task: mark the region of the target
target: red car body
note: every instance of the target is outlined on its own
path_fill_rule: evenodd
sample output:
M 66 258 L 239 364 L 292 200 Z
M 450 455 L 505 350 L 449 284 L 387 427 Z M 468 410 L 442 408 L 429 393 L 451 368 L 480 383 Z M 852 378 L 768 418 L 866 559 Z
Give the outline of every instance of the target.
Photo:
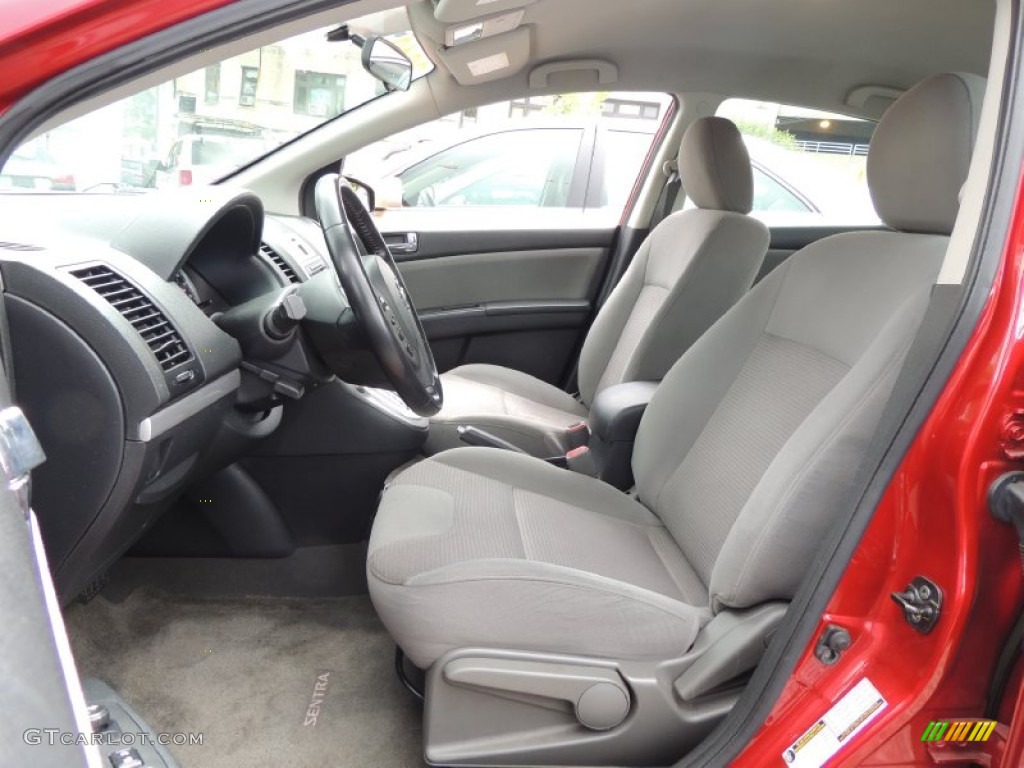
M 986 743 L 924 742 L 921 737 L 930 720 L 978 719 L 982 712 L 991 671 L 1024 597 L 1020 557 L 1012 530 L 989 515 L 986 496 L 991 480 L 1011 468 L 1010 456 L 1024 449 L 1024 200 L 1019 193 L 1001 267 L 980 320 L 949 381 L 892 480 L 813 637 L 831 624 L 848 630 L 853 643 L 834 666 L 823 665 L 814 655 L 814 640 L 807 647 L 769 716 L 734 765 L 741 766 L 782 765 L 782 754 L 860 680 L 867 676 L 889 704 L 829 765 L 923 765 L 976 763 L 997 766 L 1024 766 L 1024 686 L 1015 674 L 996 730 Z M 227 4 L 231 0 L 53 0 L 44 4 L 0 0 L 0 114 L 46 80 L 122 45 Z M 947 586 L 941 620 L 929 635 L 911 629 L 889 594 L 901 591 L 919 573 Z

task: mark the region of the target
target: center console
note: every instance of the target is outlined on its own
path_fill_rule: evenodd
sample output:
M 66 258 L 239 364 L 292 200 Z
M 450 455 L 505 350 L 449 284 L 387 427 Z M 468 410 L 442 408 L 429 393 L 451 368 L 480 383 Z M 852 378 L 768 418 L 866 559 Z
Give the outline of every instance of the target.
M 394 391 L 360 385 L 356 386 L 345 384 L 340 385 L 350 390 L 350 394 L 401 425 L 417 430 L 425 430 L 430 426 L 427 418 L 419 416 L 409 408 L 399 395 Z
M 635 437 L 645 410 L 658 386 L 658 382 L 639 381 L 619 384 L 603 389 L 593 401 L 588 421 L 589 439 L 586 445 L 570 450 L 567 455 L 568 467 L 591 474 L 621 490 L 627 490 L 633 485 L 632 460 Z
M 571 447 L 566 454 L 545 459 L 550 463 L 593 476 L 621 490 L 627 490 L 633 485 L 632 460 L 635 438 L 643 415 L 659 384 L 652 381 L 635 381 L 612 386 L 601 391 L 593 402 L 587 422 L 568 427 L 564 443 Z M 466 444 L 523 452 L 519 447 L 474 426 L 464 425 L 458 427 L 459 438 Z

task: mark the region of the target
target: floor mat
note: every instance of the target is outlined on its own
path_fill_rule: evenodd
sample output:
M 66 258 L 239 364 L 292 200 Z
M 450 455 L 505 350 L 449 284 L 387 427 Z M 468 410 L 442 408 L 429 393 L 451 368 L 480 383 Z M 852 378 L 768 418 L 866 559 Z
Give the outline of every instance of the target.
M 186 599 L 137 589 L 118 603 L 101 595 L 87 605 L 74 604 L 67 610 L 66 621 L 81 676 L 102 678 L 116 689 L 159 732 L 203 733 L 203 744 L 171 747 L 184 768 L 235 768 L 239 766 L 423 766 L 421 746 L 421 708 L 396 678 L 393 665 L 394 647 L 365 596 L 322 599 L 256 598 L 221 600 Z

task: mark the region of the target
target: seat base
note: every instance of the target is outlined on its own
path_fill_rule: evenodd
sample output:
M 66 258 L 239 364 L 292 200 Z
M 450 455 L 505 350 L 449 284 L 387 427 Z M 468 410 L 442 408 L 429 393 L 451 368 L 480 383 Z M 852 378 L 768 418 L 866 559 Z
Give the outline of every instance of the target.
M 459 448 L 426 459 L 395 477 L 383 494 L 368 547 L 367 574 L 369 591 L 382 621 L 413 663 L 424 669 L 448 651 L 467 646 L 513 647 L 524 650 L 624 658 L 662 659 L 683 654 L 712 614 L 705 605 L 706 591 L 658 519 L 633 498 L 596 479 L 561 469 L 524 454 L 485 448 Z
M 721 612 L 703 628 L 691 649 L 681 657 L 662 661 L 626 660 L 487 649 L 458 649 L 443 656 L 428 672 L 425 705 L 425 751 L 428 762 L 437 765 L 512 766 L 525 765 L 667 765 L 675 762 L 701 741 L 731 710 L 787 611 L 788 603 L 771 602 L 743 611 Z M 587 707 L 584 698 L 594 681 L 607 693 L 618 688 L 629 702 L 625 717 L 621 720 L 620 699 L 604 696 L 596 709 Z
M 712 694 L 692 703 L 680 704 L 671 691 L 672 680 L 694 660 L 689 656 L 668 662 L 613 662 L 606 660 L 479 649 L 461 649 L 439 660 L 428 673 L 425 706 L 425 758 L 431 766 L 564 766 L 669 765 L 699 743 L 726 716 L 738 699 L 742 688 Z M 625 681 L 631 695 L 629 713 L 621 724 L 606 731 L 584 727 L 568 702 L 468 685 L 452 680 L 447 671 L 467 660 L 486 661 L 495 666 L 529 664 L 550 668 L 553 676 L 564 674 L 565 669 L 603 670 Z
M 427 455 L 462 446 L 455 429 L 461 425 L 475 426 L 513 444 L 534 456 L 542 458 L 566 453 L 565 430 L 570 426 L 586 419 L 588 409 L 566 392 L 522 372 L 497 366 L 480 364 L 462 366 L 442 375 L 441 379 L 445 402 L 442 411 L 431 419 L 429 436 L 425 448 Z

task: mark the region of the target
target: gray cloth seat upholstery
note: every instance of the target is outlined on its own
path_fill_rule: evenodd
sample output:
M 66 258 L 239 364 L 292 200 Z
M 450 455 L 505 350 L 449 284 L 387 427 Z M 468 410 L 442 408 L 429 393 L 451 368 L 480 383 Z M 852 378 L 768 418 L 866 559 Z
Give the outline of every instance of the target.
M 716 613 L 792 597 L 839 510 L 849 502 L 849 491 L 925 309 L 947 247 L 972 151 L 984 81 L 968 74 L 935 76 L 905 94 L 884 116 L 875 133 L 868 161 L 869 182 L 879 215 L 894 231 L 862 232 L 828 237 L 794 255 L 766 278 L 694 343 L 666 375 L 642 420 L 633 457 L 636 494 L 621 494 L 599 481 L 553 467 L 531 457 L 488 449 L 455 449 L 427 459 L 399 475 L 384 492 L 369 544 L 367 571 L 371 596 L 382 620 L 412 661 L 428 668 L 447 650 L 475 646 L 624 659 L 666 659 L 685 653 L 704 624 Z
M 707 599 L 705 587 L 687 564 L 663 523 L 639 502 L 605 484 L 515 452 L 466 447 L 432 456 L 402 473 L 387 490 L 373 533 L 368 565 L 375 604 L 395 638 L 416 638 L 411 644 L 398 640 L 412 661 L 424 668 L 449 648 L 479 644 L 530 650 L 570 647 L 590 655 L 632 658 L 669 657 L 686 650 L 711 611 L 696 606 Z M 481 606 L 501 606 L 501 610 L 481 615 Z M 600 632 L 583 631 L 599 625 Z
M 493 365 L 472 364 L 461 366 L 441 376 L 445 405 L 441 413 L 432 419 L 427 447 L 427 453 L 433 453 L 460 445 L 455 431 L 460 424 L 471 424 L 509 441 L 535 456 L 549 456 L 559 452 L 561 437 L 566 428 L 587 418 L 588 409 L 567 392 L 520 371 Z
M 735 125 L 722 117 L 707 117 L 696 120 L 686 131 L 678 155 L 679 172 L 685 189 L 698 208 L 675 213 L 661 222 L 644 242 L 617 286 L 600 310 L 583 344 L 579 367 L 579 401 L 552 385 L 517 371 L 490 365 L 463 365 L 443 375 L 444 407 L 432 420 L 426 452 L 431 453 L 460 445 L 455 429 L 462 423 L 481 427 L 539 457 L 565 453 L 564 429 L 584 419 L 597 393 L 609 386 L 627 381 L 661 379 L 676 360 L 699 336 L 750 288 L 762 264 L 770 240 L 766 226 L 748 216 L 753 200 L 752 170 L 746 148 Z

